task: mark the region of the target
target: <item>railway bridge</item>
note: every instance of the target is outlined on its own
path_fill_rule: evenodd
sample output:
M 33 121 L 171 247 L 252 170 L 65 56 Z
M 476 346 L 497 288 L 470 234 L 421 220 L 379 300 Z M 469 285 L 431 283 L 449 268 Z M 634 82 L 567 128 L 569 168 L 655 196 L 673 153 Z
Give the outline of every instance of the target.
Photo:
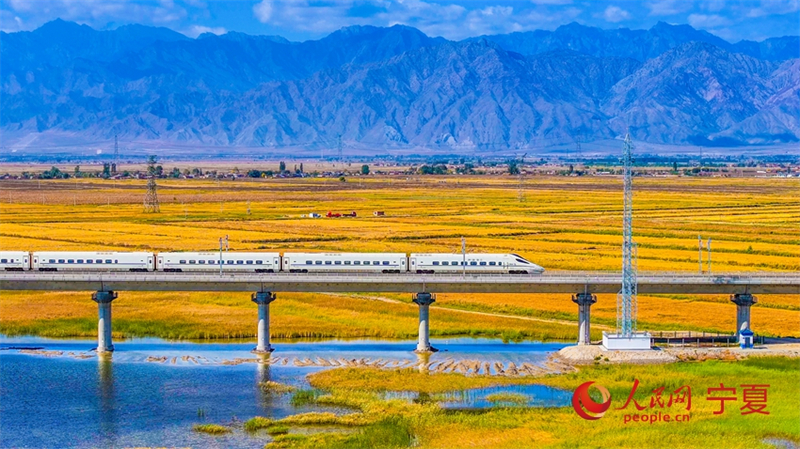
M 305 273 L 223 274 L 92 272 L 0 272 L 0 290 L 91 291 L 93 300 L 98 303 L 98 352 L 113 351 L 111 305 L 120 292 L 141 291 L 249 292 L 258 309 L 258 340 L 255 352 L 272 352 L 269 337 L 269 304 L 276 299 L 279 292 L 336 292 L 411 293 L 419 309 L 419 329 L 418 352 L 434 351 L 429 342 L 429 306 L 434 302 L 436 293 L 546 293 L 570 295 L 579 308 L 579 344 L 589 344 L 590 310 L 598 293 L 617 293 L 621 287 L 621 275 L 601 272 L 550 272 L 540 275 L 436 274 Z M 800 294 L 800 274 L 755 272 L 706 275 L 679 273 L 639 273 L 638 278 L 638 294 L 729 294 L 736 307 L 737 319 L 736 333 L 750 327 L 750 307 L 757 301 L 756 294 Z

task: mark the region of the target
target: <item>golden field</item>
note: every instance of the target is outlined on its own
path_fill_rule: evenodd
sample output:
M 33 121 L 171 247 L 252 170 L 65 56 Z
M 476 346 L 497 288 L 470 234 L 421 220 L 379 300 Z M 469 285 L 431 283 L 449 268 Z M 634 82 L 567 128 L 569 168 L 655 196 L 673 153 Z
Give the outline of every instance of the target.
M 529 176 L 523 179 L 504 176 L 349 177 L 346 183 L 333 179 L 159 180 L 160 214 L 144 214 L 142 204 L 146 180 L 0 181 L 0 246 L 5 250 L 218 250 L 218 238 L 228 234 L 232 250 L 388 251 L 397 252 L 460 252 L 462 235 L 470 252 L 516 252 L 549 270 L 618 270 L 620 266 L 622 187 L 619 177 L 584 177 Z M 698 272 L 697 235 L 713 239 L 712 272 L 800 271 L 800 180 L 780 178 L 638 178 L 634 179 L 634 238 L 639 244 L 638 270 Z M 407 295 L 317 295 L 281 293 L 271 307 L 273 337 L 365 337 L 407 338 L 416 335 L 416 309 Z M 178 338 L 252 337 L 255 332 L 255 307 L 246 294 L 177 293 L 122 293 L 113 306 L 116 335 L 153 335 Z M 432 335 L 503 336 L 507 338 L 574 338 L 577 308 L 567 295 L 441 295 L 433 306 Z M 95 335 L 96 306 L 85 293 L 1 292 L 0 297 L 0 332 L 45 334 L 54 336 Z M 732 332 L 736 311 L 726 296 L 661 295 L 639 297 L 640 329 Z M 800 336 L 800 297 L 789 295 L 762 295 L 753 310 L 753 329 L 761 335 Z M 594 324 L 614 325 L 615 296 L 602 294 L 593 309 Z M 358 218 L 306 219 L 301 214 L 335 212 L 358 212 Z M 376 210 L 385 211 L 386 217 L 372 217 Z

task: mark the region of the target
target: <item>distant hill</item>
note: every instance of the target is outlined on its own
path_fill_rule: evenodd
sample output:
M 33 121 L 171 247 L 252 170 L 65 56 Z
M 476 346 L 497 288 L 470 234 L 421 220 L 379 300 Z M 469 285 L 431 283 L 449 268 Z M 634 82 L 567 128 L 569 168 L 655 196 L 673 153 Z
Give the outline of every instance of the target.
M 132 25 L 105 32 L 57 19 L 32 32 L 0 33 L 0 131 L 4 147 L 17 148 L 28 142 L 48 142 L 47 136 L 68 136 L 72 144 L 110 140 L 116 133 L 125 141 L 153 141 L 198 145 L 264 147 L 274 152 L 333 146 L 340 136 L 352 148 L 449 148 L 456 152 L 484 152 L 536 148 L 572 142 L 614 138 L 629 129 L 635 139 L 657 144 L 729 146 L 794 142 L 800 140 L 800 37 L 786 37 L 732 44 L 703 31 L 660 23 L 649 30 L 603 30 L 570 23 L 555 30 L 488 36 L 455 42 L 429 37 L 413 27 L 348 27 L 319 40 L 292 43 L 278 36 L 251 36 L 240 33 L 204 34 L 193 40 L 168 29 Z

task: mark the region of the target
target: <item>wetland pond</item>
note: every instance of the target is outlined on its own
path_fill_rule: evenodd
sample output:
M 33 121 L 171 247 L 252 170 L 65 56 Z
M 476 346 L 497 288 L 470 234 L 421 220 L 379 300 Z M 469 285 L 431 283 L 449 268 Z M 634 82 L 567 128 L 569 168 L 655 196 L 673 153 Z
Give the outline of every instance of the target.
M 116 342 L 112 357 L 97 357 L 93 351 L 95 340 L 59 340 L 29 337 L 0 337 L 0 447 L 121 447 L 168 446 L 260 448 L 271 439 L 265 434 L 248 434 L 235 425 L 255 416 L 278 418 L 311 411 L 350 413 L 354 410 L 312 405 L 292 406 L 290 396 L 264 393 L 257 384 L 269 380 L 299 388 L 309 388 L 306 374 L 338 366 L 408 367 L 436 372 L 471 372 L 497 374 L 509 370 L 518 370 L 523 373 L 541 370 L 549 354 L 567 345 L 559 343 L 508 343 L 487 339 L 433 339 L 431 343 L 441 351 L 428 357 L 418 356 L 412 352 L 415 342 L 368 340 L 274 343 L 275 352 L 265 357 L 251 354 L 253 343 L 198 343 L 174 342 L 156 339 L 138 339 Z M 433 400 L 448 408 L 476 408 L 508 405 L 547 407 L 568 406 L 571 392 L 538 385 L 519 385 L 469 390 L 421 398 L 414 392 L 388 392 L 384 396 L 414 400 Z M 234 424 L 235 432 L 222 436 L 211 436 L 191 431 L 193 424 Z M 514 404 L 497 401 L 492 397 L 513 398 Z

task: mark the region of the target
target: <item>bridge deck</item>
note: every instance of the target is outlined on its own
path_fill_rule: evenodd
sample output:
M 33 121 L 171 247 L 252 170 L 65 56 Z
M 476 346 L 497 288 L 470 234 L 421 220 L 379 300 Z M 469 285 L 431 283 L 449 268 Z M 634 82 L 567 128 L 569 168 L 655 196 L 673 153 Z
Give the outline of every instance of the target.
M 409 274 L 295 274 L 287 273 L 241 274 L 143 273 L 100 273 L 0 272 L 0 290 L 95 291 L 232 291 L 251 292 L 260 291 L 283 292 L 397 292 L 416 293 L 420 292 L 443 293 L 561 293 L 570 294 L 586 291 L 592 293 L 618 293 L 622 279 L 619 274 L 571 272 L 537 275 Z M 732 294 L 736 293 L 769 294 L 800 294 L 800 273 L 749 273 L 719 274 L 711 276 L 676 273 L 655 273 L 638 275 L 638 291 L 642 294 L 675 293 L 698 294 Z

